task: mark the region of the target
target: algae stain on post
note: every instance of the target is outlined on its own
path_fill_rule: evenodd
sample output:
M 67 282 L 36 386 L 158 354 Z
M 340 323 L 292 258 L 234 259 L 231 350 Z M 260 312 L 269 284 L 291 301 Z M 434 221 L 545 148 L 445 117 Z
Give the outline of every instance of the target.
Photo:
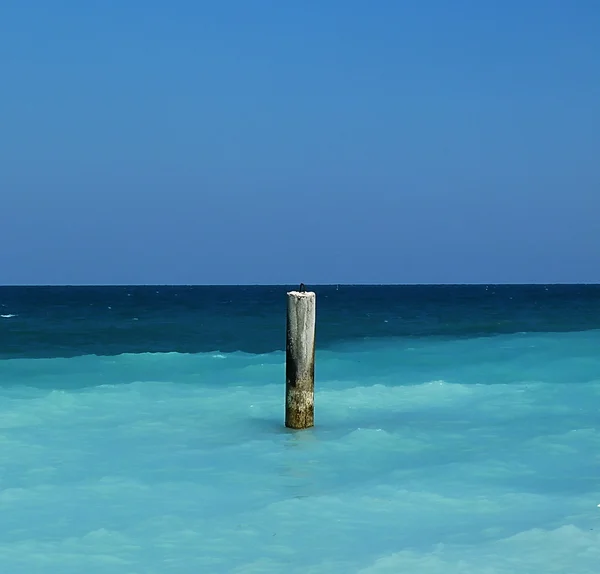
M 304 291 L 302 285 L 300 291 L 287 292 L 287 329 L 286 352 L 286 393 L 285 426 L 294 429 L 305 429 L 314 426 L 314 388 L 315 354 L 316 300 L 316 293 Z

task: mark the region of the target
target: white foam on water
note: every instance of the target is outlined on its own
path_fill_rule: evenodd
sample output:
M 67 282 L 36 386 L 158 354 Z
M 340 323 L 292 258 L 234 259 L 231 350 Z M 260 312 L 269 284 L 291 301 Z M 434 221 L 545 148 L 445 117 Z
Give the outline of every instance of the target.
M 284 353 L 261 355 L 210 353 L 202 355 L 157 354 L 0 361 L 0 571 L 12 574 L 61 573 L 206 573 L 421 574 L 535 574 L 542 573 L 597 574 L 600 559 L 599 464 L 600 338 L 598 333 L 501 337 L 460 341 L 384 341 L 319 352 L 315 429 L 294 433 L 283 429 Z
M 18 316 L 15 314 L 4 314 L 0 315 L 1 318 L 12 318 Z

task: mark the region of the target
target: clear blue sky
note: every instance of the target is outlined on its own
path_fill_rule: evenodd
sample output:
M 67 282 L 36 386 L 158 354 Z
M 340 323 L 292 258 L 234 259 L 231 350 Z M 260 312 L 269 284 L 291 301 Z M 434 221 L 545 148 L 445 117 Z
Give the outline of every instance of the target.
M 600 3 L 596 0 L 360 0 L 118 1 L 5 0 L 0 5 L 0 283 L 232 283 L 599 282 L 600 276 Z

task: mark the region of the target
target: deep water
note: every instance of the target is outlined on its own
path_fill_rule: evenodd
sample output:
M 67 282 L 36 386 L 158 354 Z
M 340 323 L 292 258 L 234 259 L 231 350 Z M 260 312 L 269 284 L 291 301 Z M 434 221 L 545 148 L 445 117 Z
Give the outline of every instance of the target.
M 316 287 L 318 305 L 316 427 L 297 433 L 283 429 L 285 287 L 188 287 L 0 288 L 0 572 L 10 574 L 160 574 L 164 573 L 461 574 L 597 574 L 600 557 L 600 286 L 546 286 Z

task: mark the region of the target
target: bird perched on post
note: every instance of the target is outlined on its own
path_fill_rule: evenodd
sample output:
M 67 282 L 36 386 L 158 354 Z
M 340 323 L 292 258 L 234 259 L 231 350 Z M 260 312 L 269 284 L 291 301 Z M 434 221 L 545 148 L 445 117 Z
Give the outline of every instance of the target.
M 301 283 L 300 286 L 300 290 L 299 288 L 300 293 L 304 293 L 306 290 L 304 283 Z

